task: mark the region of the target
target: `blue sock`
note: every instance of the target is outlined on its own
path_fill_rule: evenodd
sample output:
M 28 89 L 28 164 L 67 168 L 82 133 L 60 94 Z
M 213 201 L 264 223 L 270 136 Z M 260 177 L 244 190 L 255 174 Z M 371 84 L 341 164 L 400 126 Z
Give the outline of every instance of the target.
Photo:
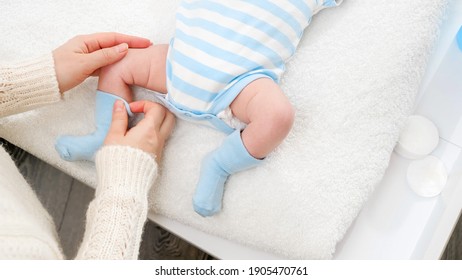
M 95 112 L 96 130 L 91 134 L 80 136 L 63 135 L 58 137 L 55 144 L 55 148 L 62 159 L 69 161 L 85 160 L 94 161 L 94 157 L 96 152 L 102 145 L 112 122 L 112 112 L 115 101 L 119 99 L 124 101 L 129 115 L 133 117 L 133 113 L 130 110 L 127 102 L 121 98 L 115 95 L 103 92 L 99 90 L 96 93 L 96 107 Z
M 222 207 L 222 201 L 224 189 L 224 185 L 229 175 L 245 170 L 249 169 L 260 164 L 262 161 L 251 156 L 246 149 L 241 138 L 240 131 L 236 130 L 225 139 L 222 145 L 205 157 L 202 162 L 200 175 L 193 199 L 194 210 L 202 216 L 211 216 L 219 212 Z

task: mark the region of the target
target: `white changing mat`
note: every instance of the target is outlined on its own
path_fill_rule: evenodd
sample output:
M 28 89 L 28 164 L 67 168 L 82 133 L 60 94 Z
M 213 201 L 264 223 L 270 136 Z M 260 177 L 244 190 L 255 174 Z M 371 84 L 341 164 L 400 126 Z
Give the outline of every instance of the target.
M 331 259 L 336 247 L 383 175 L 404 120 L 412 111 L 416 94 L 448 0 L 391 1 L 387 0 L 345 0 L 341 6 L 323 11 L 316 15 L 307 30 L 296 54 L 287 65 L 287 71 L 283 77 L 282 87 L 296 108 L 296 118 L 293 130 L 281 146 L 269 156 L 262 166 L 232 176 L 226 186 L 223 212 L 211 218 L 201 218 L 193 211 L 191 199 L 198 176 L 201 159 L 224 140 L 224 135 L 214 130 L 179 121 L 166 148 L 160 177 L 150 195 L 150 206 L 153 211 L 210 233 L 289 258 L 318 259 Z M 75 35 L 103 31 L 115 31 L 148 37 L 154 42 L 167 43 L 173 33 L 174 13 L 179 1 L 141 0 L 137 1 L 119 0 L 92 1 L 50 0 L 26 1 L 2 1 L 0 8 L 2 42 L 0 46 L 0 63 L 15 61 L 47 52 Z M 68 163 L 60 159 L 52 145 L 59 134 L 84 134 L 92 131 L 96 78 L 92 78 L 80 86 L 65 94 L 65 101 L 30 112 L 0 119 L 0 136 L 21 147 L 91 186 L 95 186 L 95 172 L 93 164 L 86 162 Z M 148 91 L 136 88 L 137 99 L 151 98 Z

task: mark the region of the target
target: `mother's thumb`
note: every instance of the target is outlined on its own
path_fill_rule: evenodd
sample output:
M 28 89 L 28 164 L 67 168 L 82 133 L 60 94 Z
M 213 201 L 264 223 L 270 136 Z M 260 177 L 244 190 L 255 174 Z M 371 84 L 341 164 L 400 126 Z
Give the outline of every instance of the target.
M 125 135 L 128 125 L 128 118 L 124 103 L 120 100 L 116 100 L 116 101 L 114 105 L 112 117 L 112 122 L 108 132 L 108 135 Z

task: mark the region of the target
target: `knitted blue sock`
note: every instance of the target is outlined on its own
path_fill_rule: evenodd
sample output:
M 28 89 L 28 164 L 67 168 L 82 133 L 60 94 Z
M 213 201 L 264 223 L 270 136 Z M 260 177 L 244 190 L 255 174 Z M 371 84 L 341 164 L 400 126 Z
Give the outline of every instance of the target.
M 130 110 L 127 102 L 118 96 L 98 90 L 96 93 L 96 107 L 95 112 L 96 130 L 91 134 L 80 136 L 63 135 L 58 137 L 55 144 L 55 148 L 62 159 L 69 161 L 85 160 L 94 161 L 94 157 L 96 152 L 102 145 L 106 136 L 112 121 L 112 112 L 115 101 L 119 99 L 124 101 L 127 111 L 130 116 L 134 116 Z
M 217 213 L 221 210 L 224 189 L 224 185 L 229 175 L 245 170 L 249 169 L 260 164 L 262 160 L 256 159 L 249 154 L 242 141 L 240 131 L 236 130 L 225 139 L 222 145 L 205 157 L 202 163 L 200 176 L 193 199 L 194 210 L 202 216 L 211 216 Z

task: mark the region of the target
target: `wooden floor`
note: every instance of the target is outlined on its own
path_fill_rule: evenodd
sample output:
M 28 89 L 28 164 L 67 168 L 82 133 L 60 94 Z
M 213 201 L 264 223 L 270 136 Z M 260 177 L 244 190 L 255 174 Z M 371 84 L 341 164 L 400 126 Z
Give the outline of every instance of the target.
M 75 256 L 83 236 L 86 209 L 89 203 L 93 198 L 94 194 L 94 190 L 35 157 L 14 146 L 0 138 L 0 142 L 12 156 L 19 169 L 28 182 L 36 192 L 42 203 L 52 216 L 58 232 L 65 255 L 71 259 Z M 181 260 L 182 259 L 188 260 L 201 259 L 213 259 L 212 257 L 176 236 L 153 223 L 149 221 L 145 226 L 140 250 L 139 259 Z
M 457 224 L 454 230 L 443 254 L 441 258 L 443 260 L 462 260 L 462 217 L 460 216 Z
M 83 235 L 85 214 L 89 202 L 93 199 L 94 193 L 93 189 L 74 179 L 35 157 L 12 145 L 0 138 L 0 143 L 10 152 L 22 174 L 33 188 L 42 202 L 54 219 L 66 256 L 72 258 L 76 253 Z M 213 259 L 213 258 L 181 239 L 151 222 L 148 222 L 145 227 L 139 258 L 144 259 L 159 259 L 166 260 L 189 259 Z M 452 260 L 462 260 L 462 219 L 460 218 L 441 259 Z

